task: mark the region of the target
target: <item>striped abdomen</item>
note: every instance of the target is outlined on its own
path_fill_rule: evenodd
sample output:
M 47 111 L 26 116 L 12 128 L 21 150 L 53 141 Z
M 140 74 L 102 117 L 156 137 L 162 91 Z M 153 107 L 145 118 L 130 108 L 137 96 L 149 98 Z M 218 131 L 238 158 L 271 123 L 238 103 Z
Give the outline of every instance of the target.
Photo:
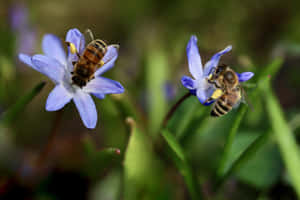
M 215 117 L 219 117 L 228 113 L 232 108 L 234 104 L 231 102 L 227 100 L 225 95 L 222 96 L 214 103 L 213 108 L 211 112 L 211 116 Z
M 94 64 L 99 64 L 102 59 L 107 51 L 107 46 L 105 42 L 101 40 L 98 39 L 91 42 L 87 45 L 85 50 L 84 51 L 83 55 L 82 55 L 84 59 L 86 59 L 87 62 L 90 62 Z

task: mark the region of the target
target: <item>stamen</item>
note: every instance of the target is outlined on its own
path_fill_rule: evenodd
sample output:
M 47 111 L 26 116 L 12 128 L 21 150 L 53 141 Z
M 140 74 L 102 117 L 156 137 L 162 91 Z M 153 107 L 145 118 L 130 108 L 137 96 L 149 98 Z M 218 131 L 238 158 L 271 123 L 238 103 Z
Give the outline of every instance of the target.
M 78 53 L 77 52 L 77 50 L 74 44 L 73 43 L 69 43 L 70 51 L 72 54 Z

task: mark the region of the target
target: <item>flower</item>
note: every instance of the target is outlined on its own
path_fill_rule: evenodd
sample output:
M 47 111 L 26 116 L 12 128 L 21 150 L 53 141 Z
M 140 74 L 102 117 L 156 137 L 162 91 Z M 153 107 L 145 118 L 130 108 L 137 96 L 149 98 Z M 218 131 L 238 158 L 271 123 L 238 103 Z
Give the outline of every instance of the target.
M 36 32 L 35 28 L 30 25 L 30 22 L 28 16 L 28 11 L 27 7 L 22 3 L 18 2 L 13 4 L 9 11 L 9 23 L 12 31 L 14 31 L 16 35 L 17 45 L 17 52 L 30 53 L 34 52 L 34 50 L 36 46 Z
M 203 67 L 200 55 L 198 50 L 197 43 L 197 37 L 192 35 L 186 49 L 187 53 L 188 62 L 189 70 L 192 75 L 194 79 L 188 76 L 183 76 L 181 80 L 183 86 L 190 90 L 193 95 L 196 95 L 200 102 L 205 105 L 209 105 L 214 102 L 205 102 L 212 95 L 216 88 L 213 84 L 208 83 L 207 79 L 212 72 L 215 67 L 217 67 L 221 56 L 228 52 L 232 49 L 232 46 L 227 46 L 226 48 L 212 56 L 212 57 Z M 240 74 L 237 73 L 240 83 L 251 79 L 254 73 L 250 72 L 244 72 Z
M 125 92 L 123 87 L 119 82 L 100 76 L 106 71 L 113 67 L 118 55 L 118 51 L 115 45 L 109 45 L 106 53 L 102 60 L 105 64 L 94 73 L 95 78 L 88 82 L 87 85 L 81 88 L 73 84 L 71 79 L 72 77 L 71 73 L 73 70 L 72 62 L 79 60 L 77 56 L 69 51 L 67 57 L 64 51 L 63 46 L 59 38 L 51 34 L 46 34 L 43 39 L 42 44 L 44 55 L 37 54 L 32 56 L 30 56 L 23 54 L 19 54 L 19 59 L 26 64 L 34 69 L 47 76 L 54 82 L 56 86 L 50 93 L 46 102 L 46 111 L 56 111 L 64 107 L 68 103 L 73 99 L 82 120 L 85 126 L 90 129 L 95 128 L 97 121 L 97 111 L 93 100 L 90 94 L 91 94 L 100 99 L 104 98 L 106 94 L 117 94 Z M 72 43 L 78 51 L 79 55 L 82 55 L 85 47 L 85 39 L 81 32 L 77 29 L 70 29 L 66 36 L 66 41 Z

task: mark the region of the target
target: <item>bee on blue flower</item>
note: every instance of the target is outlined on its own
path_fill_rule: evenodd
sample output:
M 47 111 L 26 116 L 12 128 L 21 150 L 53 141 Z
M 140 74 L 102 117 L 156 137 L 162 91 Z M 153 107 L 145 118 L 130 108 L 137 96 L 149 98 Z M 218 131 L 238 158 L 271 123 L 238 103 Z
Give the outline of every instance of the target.
M 239 83 L 249 80 L 253 77 L 254 73 L 250 72 L 244 72 L 240 74 L 235 72 L 228 67 L 224 67 L 225 71 L 220 74 L 222 74 L 222 78 L 225 77 L 224 81 L 220 85 L 220 78 L 221 76 L 212 78 L 213 74 L 215 77 L 219 72 L 215 72 L 219 70 L 217 69 L 222 69 L 223 67 L 219 67 L 219 61 L 221 56 L 232 50 L 232 46 L 227 46 L 226 48 L 212 56 L 212 57 L 203 67 L 201 59 L 197 45 L 197 37 L 192 35 L 188 43 L 186 51 L 187 51 L 189 70 L 193 77 L 183 76 L 181 80 L 183 86 L 190 90 L 190 94 L 191 93 L 196 96 L 203 105 L 209 105 L 213 103 L 221 97 L 228 97 L 229 92 L 231 94 L 234 92 L 240 94 L 241 89 Z M 224 110 L 225 104 L 219 105 L 220 99 L 214 106 L 214 108 L 218 107 L 219 109 L 216 113 L 212 113 L 212 116 L 220 116 L 227 113 L 234 105 L 231 105 L 230 108 L 225 108 L 228 110 Z M 229 84 L 226 83 L 227 79 L 229 83 L 231 81 L 236 77 L 236 81 L 234 81 L 233 87 L 225 87 Z M 236 99 L 240 100 L 240 96 L 237 96 Z M 223 73 L 226 71 L 228 74 Z M 227 96 L 224 95 L 228 92 Z M 228 102 L 224 100 L 223 102 Z
M 61 109 L 68 103 L 73 100 L 83 122 L 86 127 L 92 129 L 96 127 L 97 121 L 97 112 L 95 104 L 90 94 L 91 94 L 100 99 L 104 98 L 106 94 L 119 94 L 124 92 L 124 88 L 119 82 L 106 78 L 102 77 L 102 74 L 113 67 L 118 55 L 118 45 L 108 45 L 104 54 L 101 60 L 101 64 L 95 71 L 91 80 L 88 81 L 83 85 L 74 84 L 73 78 L 74 67 L 85 51 L 85 39 L 83 35 L 77 28 L 69 30 L 66 36 L 66 41 L 69 45 L 68 51 L 68 55 L 66 55 L 61 42 L 59 38 L 51 34 L 46 34 L 43 39 L 42 44 L 44 55 L 38 54 L 31 56 L 23 54 L 19 54 L 19 59 L 32 68 L 49 77 L 55 84 L 55 88 L 50 93 L 46 102 L 46 111 L 56 111 Z

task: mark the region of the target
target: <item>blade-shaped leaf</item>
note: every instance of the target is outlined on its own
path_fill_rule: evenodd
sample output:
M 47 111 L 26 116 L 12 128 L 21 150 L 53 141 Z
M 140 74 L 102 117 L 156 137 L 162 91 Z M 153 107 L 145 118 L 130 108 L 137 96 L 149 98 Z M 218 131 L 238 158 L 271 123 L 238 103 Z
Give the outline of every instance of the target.
M 163 117 L 165 114 L 167 105 L 165 96 L 164 85 L 166 83 L 167 75 L 167 59 L 165 54 L 163 50 L 157 47 L 156 48 L 152 47 L 148 53 L 146 63 L 147 61 L 146 73 L 148 93 L 148 99 L 149 107 L 148 105 L 149 117 L 149 122 L 150 132 L 153 136 L 157 136 Z
M 135 200 L 142 199 L 147 196 L 150 200 L 155 198 L 154 193 L 162 188 L 161 176 L 158 166 L 160 165 L 154 157 L 152 147 L 148 137 L 137 127 L 135 121 L 131 118 L 127 118 L 127 122 L 131 127 L 131 132 L 129 140 L 125 154 L 124 167 L 124 200 Z
M 243 118 L 246 112 L 247 108 L 247 106 L 243 104 L 244 105 L 241 105 L 240 109 L 236 116 L 231 128 L 225 144 L 223 154 L 220 163 L 217 173 L 217 176 L 220 177 L 224 175 L 226 167 L 226 163 L 229 157 L 230 152 L 235 136 Z
M 168 130 L 164 129 L 163 131 L 162 129 L 162 134 L 167 143 L 174 153 L 175 154 L 174 161 L 176 165 L 183 177 L 186 183 L 192 199 L 198 200 L 202 198 L 201 197 L 198 185 L 194 175 L 193 174 L 192 169 L 189 165 L 187 160 L 185 156 L 185 154 L 180 145 L 176 140 L 175 138 Z
M 27 94 L 22 97 L 12 106 L 1 116 L 1 122 L 5 124 L 11 123 L 11 122 L 17 118 L 20 113 L 21 113 L 28 103 L 30 103 L 33 98 L 41 92 L 46 83 L 44 82 L 42 82 L 37 85 Z
M 300 157 L 296 140 L 285 119 L 279 103 L 271 89 L 270 82 L 267 82 L 264 88 L 264 98 L 266 103 L 266 107 L 272 127 L 276 137 L 279 148 L 291 180 L 299 199 L 300 197 L 300 176 L 299 172 L 300 166 Z

